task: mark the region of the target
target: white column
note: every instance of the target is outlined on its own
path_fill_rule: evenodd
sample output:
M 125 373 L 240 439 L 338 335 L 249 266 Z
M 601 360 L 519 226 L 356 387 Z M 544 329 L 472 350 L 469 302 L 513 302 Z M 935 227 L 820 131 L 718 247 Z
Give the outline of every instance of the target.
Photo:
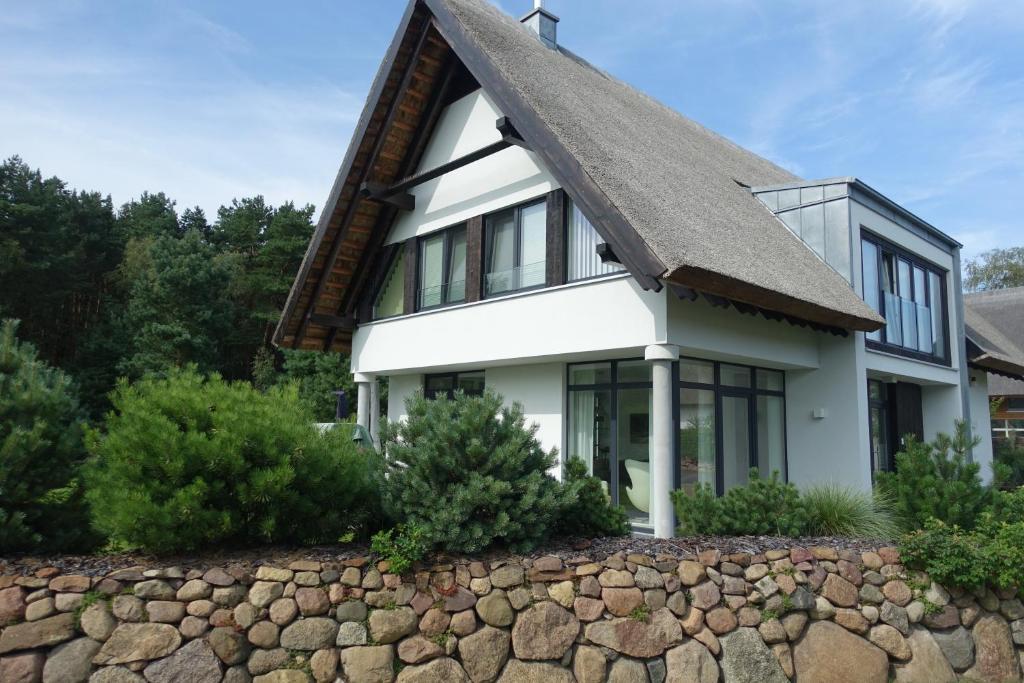
M 670 538 L 674 533 L 674 517 L 670 495 L 673 486 L 674 438 L 676 419 L 673 409 L 675 388 L 672 381 L 672 365 L 679 357 L 678 346 L 667 344 L 658 344 L 645 347 L 645 357 L 652 364 L 652 432 L 650 438 L 651 518 L 655 537 Z
M 379 431 L 380 415 L 380 400 L 379 383 L 376 378 L 370 384 L 369 417 L 369 429 L 374 447 L 379 449 L 380 445 L 380 435 Z
M 357 372 L 353 374 L 357 389 L 357 423 L 365 428 L 369 431 L 371 429 L 372 401 L 373 387 L 376 383 L 376 377 L 371 374 Z

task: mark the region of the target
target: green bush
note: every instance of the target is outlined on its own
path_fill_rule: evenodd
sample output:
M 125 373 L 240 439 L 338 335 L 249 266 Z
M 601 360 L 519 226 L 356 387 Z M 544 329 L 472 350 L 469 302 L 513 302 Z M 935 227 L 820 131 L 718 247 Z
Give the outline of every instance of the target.
M 910 529 L 921 528 L 931 518 L 966 529 L 973 528 L 979 515 L 990 502 L 990 490 L 982 484 L 979 476 L 980 466 L 969 461 L 967 453 L 981 441 L 978 437 L 971 438 L 967 424 L 957 420 L 953 437 L 941 433 L 930 445 L 908 437 L 905 449 L 896 455 L 896 471 L 892 473 L 877 473 L 876 484 L 883 493 L 893 499 L 900 522 Z
M 16 339 L 17 321 L 7 320 L 0 323 L 0 554 L 18 551 L 80 549 L 89 543 L 87 516 L 77 477 L 79 465 L 86 455 L 81 438 L 80 412 L 68 378 L 61 372 L 39 360 L 34 346 Z
M 954 525 L 948 525 L 938 519 L 927 520 L 923 528 L 913 532 L 904 538 L 900 546 L 901 560 L 909 567 L 926 571 L 932 579 L 946 586 L 959 586 L 967 588 L 976 588 L 984 585 L 989 576 L 986 568 L 979 560 L 981 555 L 978 537 Z
M 547 538 L 562 506 L 561 487 L 547 472 L 555 464 L 555 452 L 544 452 L 535 436 L 536 427 L 526 428 L 521 406 L 503 407 L 501 398 L 489 390 L 482 397 L 471 397 L 457 391 L 454 399 L 427 400 L 420 394 L 406 400 L 407 420 L 383 425 L 384 476 L 380 481 L 386 512 L 396 521 L 423 527 L 430 543 L 448 551 L 473 553 L 499 542 L 516 551 L 527 551 Z
M 573 457 L 568 460 L 565 467 L 564 492 L 565 504 L 558 517 L 557 532 L 562 535 L 573 536 L 621 536 L 629 533 L 631 527 L 624 507 L 612 505 L 598 478 L 588 474 L 586 465 L 581 458 Z
M 373 454 L 357 448 L 341 429 L 321 433 L 294 387 L 262 393 L 243 382 L 228 383 L 215 374 L 205 378 L 192 368 L 172 371 L 165 379 L 145 378 L 132 385 L 122 381 L 112 395 L 113 410 L 107 416 L 104 431 L 89 431 L 88 444 L 93 457 L 87 469 L 88 495 L 96 526 L 117 544 L 159 553 L 193 550 L 215 546 L 277 542 L 328 543 L 348 532 L 362 532 L 374 516 Z
M 903 562 L 909 567 L 926 571 L 932 579 L 945 585 L 974 589 L 990 584 L 1000 588 L 1010 588 L 1024 585 L 1024 521 L 1009 522 L 997 520 L 992 513 L 984 513 L 980 518 L 976 531 L 966 531 L 954 525 L 950 526 L 938 520 L 928 520 L 922 530 L 915 531 L 904 538 L 900 548 Z
M 807 515 L 795 486 L 781 481 L 777 470 L 767 479 L 760 478 L 758 470 L 752 468 L 748 484 L 729 489 L 724 496 L 716 497 L 710 484 L 699 485 L 691 496 L 682 490 L 672 491 L 672 497 L 679 525 L 678 532 L 682 536 L 699 535 L 768 535 L 799 536 L 807 525 Z
M 1016 489 L 1024 484 L 1024 449 L 1010 442 L 1002 442 L 997 446 L 992 465 L 994 484 L 998 489 Z
M 400 524 L 390 529 L 380 531 L 372 537 L 371 550 L 389 563 L 389 572 L 399 574 L 405 574 L 414 563 L 422 559 L 429 550 L 430 545 L 426 530 L 418 525 L 404 525 Z
M 873 493 L 831 483 L 809 487 L 801 493 L 801 500 L 807 515 L 807 525 L 804 532 L 809 535 L 851 537 L 875 539 L 893 539 L 900 533 L 894 514 L 892 500 L 880 492 Z

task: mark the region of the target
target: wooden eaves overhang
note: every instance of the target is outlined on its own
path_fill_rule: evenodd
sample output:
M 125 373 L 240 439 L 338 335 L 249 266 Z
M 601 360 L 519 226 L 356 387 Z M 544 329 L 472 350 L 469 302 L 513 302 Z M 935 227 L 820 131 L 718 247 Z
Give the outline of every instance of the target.
M 276 345 L 299 349 L 349 351 L 355 325 L 368 315 L 367 302 L 379 287 L 397 247 L 382 246 L 399 211 L 411 209 L 414 201 L 407 189 L 516 143 L 531 150 L 588 218 L 621 263 L 644 289 L 659 291 L 665 281 L 682 298 L 694 298 L 698 292 L 715 305 L 732 305 L 739 311 L 845 336 L 847 320 L 809 309 L 777 314 L 770 304 L 771 297 L 728 286 L 703 272 L 699 278 L 667 273 L 667 268 L 526 102 L 479 49 L 442 0 L 411 0 L 375 79 L 349 147 L 285 305 L 273 341 Z M 457 74 L 467 71 L 509 118 L 496 123 L 503 136 L 501 141 L 439 167 L 415 174 Z

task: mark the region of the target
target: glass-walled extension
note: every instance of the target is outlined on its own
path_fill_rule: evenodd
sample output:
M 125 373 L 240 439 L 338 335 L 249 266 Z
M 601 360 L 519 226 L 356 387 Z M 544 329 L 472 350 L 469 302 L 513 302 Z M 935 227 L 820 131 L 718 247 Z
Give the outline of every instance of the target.
M 651 403 L 651 365 L 643 359 L 569 365 L 568 386 L 569 418 L 567 452 L 569 457 L 579 457 L 588 465 L 588 469 L 602 481 L 606 493 L 612 501 L 625 507 L 633 524 L 644 526 L 649 525 L 651 508 L 650 441 L 652 408 Z

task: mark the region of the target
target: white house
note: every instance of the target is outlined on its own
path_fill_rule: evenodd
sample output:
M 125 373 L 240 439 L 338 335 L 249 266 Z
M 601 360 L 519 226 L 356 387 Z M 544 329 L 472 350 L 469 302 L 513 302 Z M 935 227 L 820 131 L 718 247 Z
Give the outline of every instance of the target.
M 695 123 L 589 64 L 556 42 L 556 17 L 538 8 L 517 22 L 482 0 L 412 0 L 389 47 L 284 311 L 274 341 L 285 347 L 350 353 L 359 388 L 359 421 L 376 430 L 376 380 L 388 378 L 388 418 L 399 419 L 409 394 L 493 390 L 522 405 L 544 445 L 585 460 L 615 501 L 626 506 L 637 530 L 667 537 L 674 528 L 669 491 L 706 481 L 721 491 L 746 480 L 750 467 L 779 471 L 796 485 L 832 480 L 867 489 L 876 470 L 891 468 L 903 433 L 929 439 L 961 418 L 987 429 L 985 358 L 972 367 L 965 352 L 958 242 L 853 177 L 805 181 Z M 989 472 L 990 446 L 972 454 Z M 1008 371 L 1024 374 L 1024 358 L 1014 358 Z

